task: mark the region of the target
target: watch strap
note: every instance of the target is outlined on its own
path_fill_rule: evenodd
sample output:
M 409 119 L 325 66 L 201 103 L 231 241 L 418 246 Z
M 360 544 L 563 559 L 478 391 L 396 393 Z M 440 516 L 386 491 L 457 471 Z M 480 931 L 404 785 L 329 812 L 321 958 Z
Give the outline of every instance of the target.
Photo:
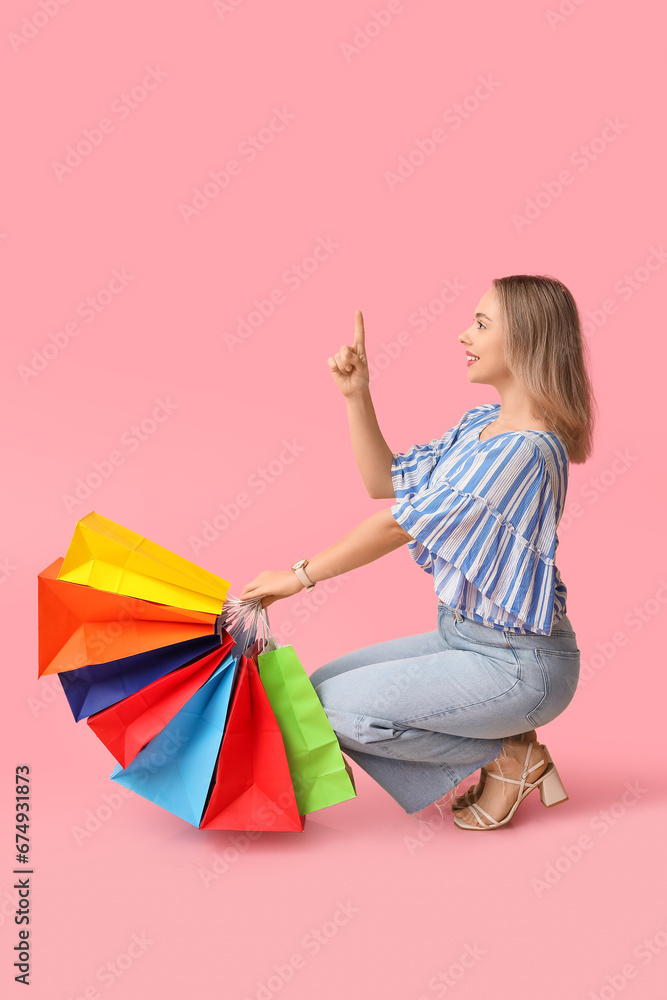
M 291 566 L 292 570 L 295 574 L 299 580 L 304 586 L 306 590 L 311 591 L 315 587 L 315 583 L 308 577 L 303 567 L 297 567 Z

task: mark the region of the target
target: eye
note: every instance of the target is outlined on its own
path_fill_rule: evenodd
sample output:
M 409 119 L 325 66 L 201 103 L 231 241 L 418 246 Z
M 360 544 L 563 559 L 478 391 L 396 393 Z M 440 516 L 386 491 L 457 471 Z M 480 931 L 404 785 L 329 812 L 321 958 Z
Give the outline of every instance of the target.
M 476 320 L 475 322 L 480 325 L 479 326 L 478 328 L 480 327 L 485 329 L 486 327 L 480 322 L 482 321 Z

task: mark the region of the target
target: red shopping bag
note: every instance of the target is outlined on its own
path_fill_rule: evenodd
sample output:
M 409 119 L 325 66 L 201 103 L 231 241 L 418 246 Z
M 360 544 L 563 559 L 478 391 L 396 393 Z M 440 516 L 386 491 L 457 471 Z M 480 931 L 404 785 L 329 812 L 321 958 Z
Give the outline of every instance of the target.
M 217 762 L 212 789 L 200 823 L 202 829 L 281 831 L 303 832 L 305 816 L 299 815 L 281 732 L 261 682 L 256 664 L 247 656 L 241 655 L 237 680 Z
M 234 638 L 223 630 L 221 645 L 212 652 L 159 678 L 139 691 L 88 717 L 87 721 L 90 728 L 107 747 L 123 768 L 127 767 L 145 745 L 157 735 L 186 703 L 206 682 L 234 645 Z

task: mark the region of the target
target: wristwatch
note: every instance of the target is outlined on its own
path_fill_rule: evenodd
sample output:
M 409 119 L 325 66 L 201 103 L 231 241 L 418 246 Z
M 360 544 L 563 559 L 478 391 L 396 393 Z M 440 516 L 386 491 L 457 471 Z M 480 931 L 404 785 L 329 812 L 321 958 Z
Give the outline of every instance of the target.
M 296 575 L 299 580 L 304 586 L 306 590 L 310 592 L 315 587 L 315 583 L 310 580 L 305 571 L 305 567 L 308 563 L 307 559 L 303 558 L 295 562 L 290 568 Z

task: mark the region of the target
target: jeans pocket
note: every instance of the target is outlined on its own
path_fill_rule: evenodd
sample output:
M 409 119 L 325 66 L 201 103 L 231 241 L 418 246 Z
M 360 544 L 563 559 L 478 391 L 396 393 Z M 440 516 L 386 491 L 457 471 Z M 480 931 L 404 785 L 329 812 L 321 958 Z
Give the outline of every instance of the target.
M 580 662 L 580 651 L 535 648 L 534 653 L 543 678 L 543 695 L 526 717 L 533 727 L 545 725 L 562 713 L 572 700 L 579 680 Z

